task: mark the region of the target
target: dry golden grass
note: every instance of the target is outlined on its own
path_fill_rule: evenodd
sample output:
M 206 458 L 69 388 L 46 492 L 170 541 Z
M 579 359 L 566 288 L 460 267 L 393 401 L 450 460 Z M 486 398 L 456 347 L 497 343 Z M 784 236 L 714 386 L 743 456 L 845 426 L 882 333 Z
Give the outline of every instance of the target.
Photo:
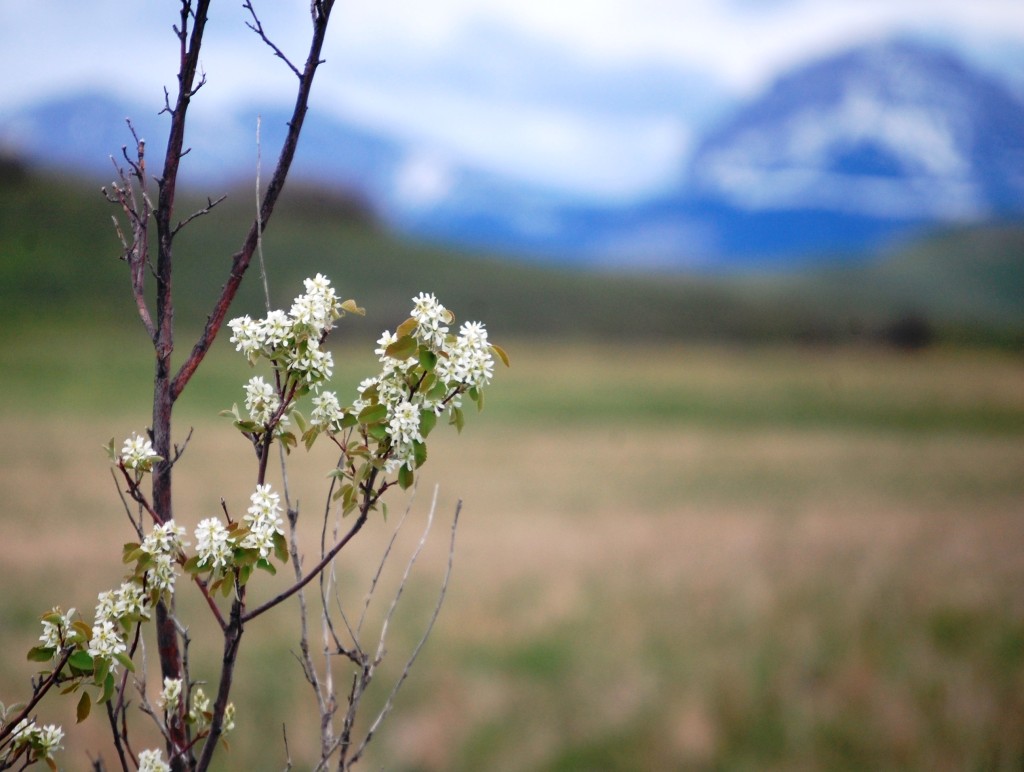
M 439 522 L 396 636 L 390 675 L 418 632 L 444 566 L 447 519 L 458 496 L 464 501 L 453 582 L 439 624 L 366 768 L 529 770 L 713 768 L 1016 768 L 1024 757 L 1024 447 L 1014 426 L 999 428 L 999 417 L 1024 415 L 1020 362 L 970 355 L 901 360 L 872 353 L 673 351 L 668 359 L 648 351 L 606 351 L 525 351 L 489 397 L 488 410 L 459 437 L 439 431 L 423 472 L 408 539 L 417 535 L 434 482 L 441 483 Z M 118 546 L 130 536 L 100 444 L 137 428 L 129 419 L 37 418 L 7 414 L 0 421 L 7 442 L 0 450 L 0 537 L 4 583 L 0 699 L 22 696 L 29 667 L 20 657 L 36 636 L 35 615 L 55 603 L 91 609 L 97 591 L 119 581 Z M 251 628 L 240 665 L 260 675 L 239 680 L 239 735 L 224 768 L 280 769 L 284 759 L 276 703 L 286 706 L 289 737 L 299 768 L 313 713 L 292 656 L 294 611 L 281 608 Z M 238 512 L 251 488 L 251 454 L 225 423 L 204 419 L 177 469 L 177 518 L 188 525 L 218 511 L 221 495 Z M 402 503 L 398 496 L 387 525 L 375 522 L 341 563 L 341 577 L 356 605 Z M 302 451 L 289 479 L 308 528 L 317 528 L 330 453 L 318 452 L 308 465 Z M 745 394 L 757 420 L 694 417 L 687 402 L 741 405 Z M 67 768 L 87 768 L 79 736 L 90 749 L 103 738 L 100 722 L 93 720 L 68 740 Z M 801 390 L 834 411 L 817 420 L 790 412 L 772 421 L 771 407 L 798 403 Z M 586 401 L 626 407 L 629 393 L 657 407 L 640 418 L 588 409 Z M 940 416 L 933 426 L 885 426 L 885 415 Z M 554 399 L 576 409 L 561 423 L 544 414 Z

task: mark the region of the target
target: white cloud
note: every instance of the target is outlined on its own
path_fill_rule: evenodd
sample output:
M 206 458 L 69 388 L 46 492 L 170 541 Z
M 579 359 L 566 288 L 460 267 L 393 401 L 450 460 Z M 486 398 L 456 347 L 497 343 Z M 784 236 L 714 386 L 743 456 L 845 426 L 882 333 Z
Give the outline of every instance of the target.
M 430 140 L 449 155 L 544 183 L 611 196 L 633 195 L 663 183 L 685 154 L 694 123 L 714 109 L 714 93 L 750 94 L 762 88 L 782 70 L 835 49 L 894 31 L 913 29 L 956 39 L 977 49 L 997 39 L 1005 52 L 1024 48 L 1024 2 L 1013 0 L 569 0 L 533 3 L 520 0 L 343 0 L 337 4 L 314 99 L 318 107 L 354 117 L 358 121 Z M 169 27 L 178 20 L 171 3 L 94 0 L 88 3 L 35 0 L 0 4 L 0 67 L 19 74 L 0 91 L 0 112 L 42 95 L 99 86 L 160 106 L 163 85 L 173 86 L 178 44 Z M 235 102 L 290 100 L 294 77 L 244 25 L 247 15 L 237 4 L 215 4 L 202 65 L 210 80 L 194 108 L 212 114 Z M 270 37 L 301 66 L 309 24 L 307 0 L 259 0 L 255 3 Z M 642 79 L 662 84 L 644 97 Z M 696 73 L 702 73 L 708 85 L 700 92 Z

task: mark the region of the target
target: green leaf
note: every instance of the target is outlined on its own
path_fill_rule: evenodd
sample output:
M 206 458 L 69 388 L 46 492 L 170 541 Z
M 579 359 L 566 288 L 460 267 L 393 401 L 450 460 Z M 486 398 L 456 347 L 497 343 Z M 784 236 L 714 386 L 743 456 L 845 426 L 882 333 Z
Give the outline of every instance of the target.
M 272 575 L 276 575 L 277 571 L 274 565 L 265 559 L 262 559 L 256 563 L 256 567 L 262 569 L 266 571 Z
M 108 677 L 110 668 L 110 664 L 108 660 L 102 657 L 94 660 L 93 682 L 98 685 L 104 682 Z M 105 699 L 100 701 L 102 702 L 106 700 Z
M 114 653 L 114 658 L 126 668 L 130 672 L 135 672 L 135 667 L 134 663 L 128 655 L 122 652 Z
M 90 639 L 92 635 L 91 627 L 83 620 L 79 619 L 72 622 L 73 636 L 81 638 L 81 640 L 86 641 Z
M 210 569 L 210 566 L 205 565 L 201 566 L 199 563 L 201 559 L 199 555 L 194 555 L 186 561 L 183 567 L 184 571 L 191 574 L 196 574 L 201 573 Z
M 365 425 L 369 425 L 378 424 L 386 418 L 387 414 L 387 409 L 386 405 L 378 403 L 367 406 L 359 413 L 358 422 Z
M 413 484 L 414 479 L 414 475 L 413 471 L 409 469 L 407 465 L 403 464 L 399 469 L 398 474 L 398 482 L 401 489 L 406 490 Z
M 456 426 L 457 430 L 460 434 L 464 426 L 464 420 L 465 422 L 464 414 L 461 408 L 453 408 L 450 423 Z
M 432 372 L 437 362 L 438 358 L 436 354 L 426 346 L 420 346 L 417 353 L 420 365 L 428 372 Z
M 365 316 L 365 309 L 357 305 L 355 299 L 347 299 L 340 304 L 341 309 L 349 313 L 353 313 L 358 315 Z
M 417 344 L 414 338 L 410 335 L 403 335 L 385 349 L 385 354 L 388 356 L 398 360 L 404 360 L 413 356 L 417 353 Z
M 106 445 L 102 446 L 107 453 L 109 457 L 112 462 L 116 463 L 118 459 L 118 455 L 115 449 L 115 439 L 112 437 Z
M 88 692 L 83 691 L 78 703 L 76 713 L 77 719 L 77 723 L 80 723 L 86 719 L 90 713 L 91 709 L 91 699 Z
M 495 344 L 491 344 L 490 347 L 493 353 L 497 355 L 502 361 L 506 367 L 510 367 L 510 360 L 508 355 L 503 348 Z
M 427 409 L 420 412 L 420 433 L 422 437 L 426 438 L 436 425 L 437 421 L 437 414 L 431 409 Z
M 367 427 L 367 434 L 371 437 L 382 442 L 387 440 L 388 436 L 387 427 L 382 423 L 377 423 Z
M 286 539 L 282 534 L 275 532 L 273 536 L 274 549 L 274 553 L 278 560 L 283 563 L 287 563 L 289 559 L 288 545 Z
M 131 563 L 138 559 L 138 555 L 136 553 L 140 548 L 140 543 L 130 542 L 123 545 L 122 554 L 122 559 L 123 563 Z
M 399 325 L 395 332 L 396 338 L 401 338 L 407 336 L 411 336 L 416 329 L 418 325 L 415 319 L 410 317 Z
M 115 681 L 113 673 L 109 672 L 104 677 L 102 698 L 98 701 L 105 704 L 110 700 L 114 693 Z
M 425 443 L 414 441 L 413 446 L 415 465 L 417 469 L 421 467 L 426 463 L 427 457 L 427 447 Z
M 39 646 L 29 649 L 27 656 L 28 661 L 39 662 L 48 662 L 53 659 L 56 650 L 52 648 L 46 648 Z
M 294 409 L 289 412 L 289 416 L 294 420 L 300 431 L 300 432 L 305 433 L 308 425 L 302 413 Z
M 70 657 L 68 661 L 72 668 L 83 673 L 92 673 L 94 669 L 94 660 L 85 650 L 76 650 Z

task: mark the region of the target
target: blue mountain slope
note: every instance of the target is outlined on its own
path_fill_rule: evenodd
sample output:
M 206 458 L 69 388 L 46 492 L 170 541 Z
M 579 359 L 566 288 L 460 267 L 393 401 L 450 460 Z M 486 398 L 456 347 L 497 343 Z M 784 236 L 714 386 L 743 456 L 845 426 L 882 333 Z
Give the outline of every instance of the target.
M 973 69 L 947 52 L 900 39 L 861 47 L 792 71 L 702 139 L 673 191 L 649 200 L 622 206 L 602 206 L 470 166 L 452 150 L 417 144 L 349 123 L 312 106 L 294 169 L 296 179 L 358 193 L 392 226 L 406 233 L 540 259 L 585 264 L 726 270 L 739 266 L 784 266 L 821 259 L 853 259 L 902 237 L 938 226 L 1024 215 L 1024 105 L 994 77 Z M 111 175 L 109 157 L 132 140 L 123 122 L 130 115 L 142 137 L 163 139 L 168 120 L 157 104 L 129 105 L 98 93 L 41 103 L 0 120 L 0 146 L 51 167 Z M 263 169 L 269 173 L 286 128 L 287 111 L 264 105 L 221 115 L 196 112 L 186 140 L 193 151 L 184 168 L 184 184 L 215 188 L 251 181 L 255 167 L 255 115 L 262 113 Z M 150 169 L 160 158 L 159 141 L 149 142 Z

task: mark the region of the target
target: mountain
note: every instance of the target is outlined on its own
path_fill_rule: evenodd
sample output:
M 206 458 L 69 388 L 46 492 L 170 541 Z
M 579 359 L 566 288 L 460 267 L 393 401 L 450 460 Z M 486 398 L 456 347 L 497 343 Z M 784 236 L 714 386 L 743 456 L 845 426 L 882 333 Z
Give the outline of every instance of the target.
M 617 205 L 597 204 L 474 166 L 452 149 L 427 145 L 358 125 L 312 105 L 294 168 L 295 179 L 356 193 L 396 230 L 432 240 L 567 263 L 671 269 L 731 270 L 740 267 L 777 267 L 822 260 L 856 260 L 894 242 L 936 227 L 1024 216 L 1024 103 L 993 76 L 973 68 L 944 51 L 905 39 L 869 44 L 793 70 L 701 138 L 674 188 L 646 200 Z M 48 167 L 112 174 L 108 155 L 132 140 L 123 118 L 130 114 L 140 137 L 163 137 L 167 120 L 159 104 L 129 104 L 102 94 L 81 94 L 34 105 L 0 120 L 0 146 Z M 268 175 L 289 119 L 286 109 L 262 106 L 219 113 L 194 110 L 186 142 L 192 148 L 182 184 L 205 189 L 251 183 L 256 163 L 256 115 L 262 112 L 261 137 L 264 173 Z M 150 166 L 160 153 L 149 145 Z

